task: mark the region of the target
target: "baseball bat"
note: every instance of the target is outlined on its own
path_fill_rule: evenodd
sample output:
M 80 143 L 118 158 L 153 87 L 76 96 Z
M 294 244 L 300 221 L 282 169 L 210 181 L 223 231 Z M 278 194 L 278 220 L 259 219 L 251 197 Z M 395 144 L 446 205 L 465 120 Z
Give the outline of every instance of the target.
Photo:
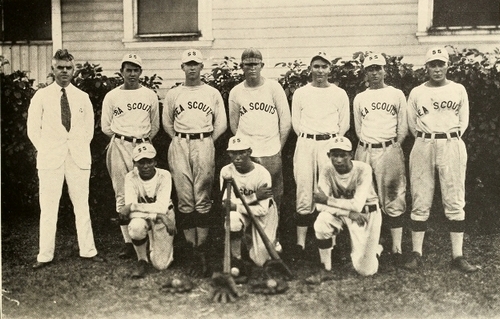
M 231 267 L 231 262 L 230 239 L 230 222 L 231 200 L 231 181 L 227 180 L 225 184 L 226 192 L 226 196 L 225 203 L 226 201 L 225 209 L 226 207 L 225 218 L 225 232 L 224 251 L 223 272 L 229 275 Z
M 236 195 L 241 201 L 245 208 L 247 212 L 249 217 L 260 236 L 269 254 L 272 258 L 280 263 L 287 273 L 288 277 L 293 277 L 293 275 L 289 268 L 284 264 L 279 255 L 276 251 L 273 244 L 269 239 L 267 235 L 262 227 L 258 222 L 255 216 L 251 211 L 249 206 L 241 195 L 234 179 L 229 180 L 232 184 L 234 191 Z

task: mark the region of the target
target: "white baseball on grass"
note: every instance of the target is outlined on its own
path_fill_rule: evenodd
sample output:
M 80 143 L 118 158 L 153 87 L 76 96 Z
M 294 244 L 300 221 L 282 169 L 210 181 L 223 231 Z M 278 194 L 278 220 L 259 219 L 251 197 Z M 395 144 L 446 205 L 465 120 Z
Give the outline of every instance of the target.
M 277 284 L 276 280 L 272 279 L 268 279 L 266 283 L 267 287 L 270 288 L 276 288 L 277 286 Z
M 181 286 L 182 285 L 182 281 L 181 280 L 176 278 L 177 279 L 173 279 L 171 285 L 173 286 L 171 287 L 177 288 Z
M 230 271 L 231 275 L 235 277 L 239 276 L 240 272 L 240 270 L 236 267 L 232 267 Z

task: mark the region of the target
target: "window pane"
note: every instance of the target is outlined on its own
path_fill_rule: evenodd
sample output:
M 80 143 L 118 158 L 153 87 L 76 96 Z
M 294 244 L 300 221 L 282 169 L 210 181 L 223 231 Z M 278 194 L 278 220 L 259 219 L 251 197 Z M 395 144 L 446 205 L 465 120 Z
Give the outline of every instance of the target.
M 51 40 L 51 0 L 2 0 L 2 41 L 23 41 L 46 40 Z
M 138 0 L 138 35 L 164 34 L 198 33 L 198 0 Z
M 473 26 L 496 25 L 500 25 L 500 0 L 434 0 L 434 14 L 433 25 L 434 27 L 455 26 Z

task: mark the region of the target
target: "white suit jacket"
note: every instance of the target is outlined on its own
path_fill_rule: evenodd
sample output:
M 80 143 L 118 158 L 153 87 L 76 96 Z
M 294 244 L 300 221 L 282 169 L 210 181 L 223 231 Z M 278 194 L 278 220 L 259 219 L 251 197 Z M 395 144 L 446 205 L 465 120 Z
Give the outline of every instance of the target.
M 71 111 L 71 128 L 69 133 L 62 124 L 61 119 L 61 111 L 60 100 L 62 95 L 61 87 L 55 82 L 50 85 L 37 91 L 33 97 L 28 111 L 27 126 L 27 133 L 29 138 L 37 150 L 37 169 L 54 169 L 58 168 L 63 164 L 69 150 L 70 153 L 76 164 L 83 169 L 90 169 L 91 163 L 90 143 L 93 137 L 94 129 L 94 115 L 92 105 L 87 93 L 82 91 L 71 84 L 66 87 L 66 91 Z

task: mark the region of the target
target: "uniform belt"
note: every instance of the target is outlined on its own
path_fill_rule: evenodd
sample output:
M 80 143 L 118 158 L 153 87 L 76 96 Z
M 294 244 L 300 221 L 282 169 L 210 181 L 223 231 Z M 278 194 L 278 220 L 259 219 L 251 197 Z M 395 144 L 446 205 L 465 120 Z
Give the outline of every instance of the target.
M 304 137 L 308 139 L 321 140 L 327 140 L 331 138 L 333 138 L 337 136 L 337 134 L 310 134 L 302 133 L 301 132 L 300 137 Z
M 133 143 L 137 143 L 150 142 L 150 138 L 138 138 L 125 136 L 117 134 L 115 134 L 115 138 L 122 139 L 129 142 Z
M 437 139 L 447 139 L 448 137 L 447 133 L 435 133 L 433 134 L 429 133 L 425 133 L 418 131 L 417 132 L 417 137 L 422 137 L 428 139 L 432 138 Z M 452 132 L 448 135 L 452 138 L 458 138 L 461 136 L 460 131 L 456 132 Z
M 177 133 L 176 131 L 175 135 L 181 138 L 198 139 L 205 138 L 211 136 L 212 134 L 211 132 L 201 133 Z
M 378 205 L 374 204 L 370 205 L 365 205 L 365 212 L 367 213 L 371 213 L 377 211 Z
M 380 148 L 387 147 L 393 144 L 394 142 L 395 141 L 392 140 L 388 141 L 380 143 L 367 143 L 360 141 L 359 144 L 363 147 Z

